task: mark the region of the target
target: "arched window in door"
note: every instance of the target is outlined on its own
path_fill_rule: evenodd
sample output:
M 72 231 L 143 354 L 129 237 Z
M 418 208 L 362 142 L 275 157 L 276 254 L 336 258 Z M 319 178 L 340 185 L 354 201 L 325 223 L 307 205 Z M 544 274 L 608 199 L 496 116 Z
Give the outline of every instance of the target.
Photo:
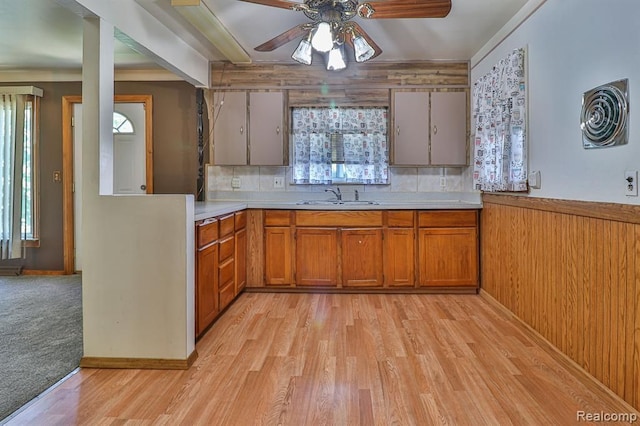
M 129 119 L 129 118 L 122 114 L 118 112 L 114 111 L 113 116 L 113 133 L 126 134 L 131 134 L 135 133 L 134 129 L 133 124 Z

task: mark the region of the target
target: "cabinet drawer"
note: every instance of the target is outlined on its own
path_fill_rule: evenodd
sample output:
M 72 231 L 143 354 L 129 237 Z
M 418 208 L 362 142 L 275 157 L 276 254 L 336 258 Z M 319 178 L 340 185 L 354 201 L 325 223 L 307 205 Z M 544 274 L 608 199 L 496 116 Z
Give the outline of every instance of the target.
M 438 211 L 423 211 L 419 212 L 419 227 L 475 227 L 477 224 L 477 212 L 474 210 L 440 210 Z
M 221 238 L 233 234 L 235 227 L 235 223 L 234 214 L 233 214 L 219 218 L 219 235 Z
M 234 261 L 232 258 L 224 262 L 219 264 L 219 286 L 221 289 L 225 286 L 229 284 L 229 282 L 233 283 L 234 273 Z
M 235 239 L 233 235 L 219 241 L 219 262 L 223 262 L 227 259 L 233 256 L 235 248 Z
M 246 227 L 246 211 L 242 211 L 240 212 L 236 212 L 235 215 L 234 220 L 235 230 L 237 231 Z
M 291 214 L 289 210 L 266 210 L 264 213 L 264 226 L 287 226 L 291 224 Z
M 336 211 L 332 212 L 324 211 L 296 211 L 296 226 L 339 227 L 375 227 L 382 226 L 382 211 Z
M 403 210 L 401 211 L 387 211 L 387 225 L 390 227 L 414 227 L 414 211 L 410 210 Z
M 201 248 L 205 246 L 218 239 L 218 221 L 215 219 L 207 219 L 197 224 L 197 247 Z
M 233 282 L 229 282 L 225 287 L 221 287 L 219 291 L 219 306 L 220 310 L 226 308 L 235 296 L 235 287 Z

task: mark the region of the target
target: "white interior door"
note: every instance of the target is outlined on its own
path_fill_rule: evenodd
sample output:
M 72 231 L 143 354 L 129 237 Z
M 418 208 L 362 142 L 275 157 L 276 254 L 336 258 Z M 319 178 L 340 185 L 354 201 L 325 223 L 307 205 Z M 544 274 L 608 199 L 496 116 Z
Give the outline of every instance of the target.
M 146 194 L 146 144 L 145 125 L 146 121 L 144 103 L 115 103 L 113 112 L 117 112 L 128 118 L 134 131 L 114 134 L 114 194 Z M 74 239 L 75 271 L 82 271 L 81 225 L 82 221 L 81 195 L 82 191 L 82 104 L 76 102 L 73 106 L 73 141 L 74 153 L 73 157 L 74 195 Z

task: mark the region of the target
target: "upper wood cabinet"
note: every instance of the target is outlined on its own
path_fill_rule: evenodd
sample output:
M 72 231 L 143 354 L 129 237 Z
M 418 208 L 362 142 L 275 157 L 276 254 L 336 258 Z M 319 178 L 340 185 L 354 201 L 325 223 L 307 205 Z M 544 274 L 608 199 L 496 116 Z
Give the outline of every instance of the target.
M 249 130 L 249 156 L 251 165 L 284 165 L 284 125 L 283 96 L 283 92 L 251 92 L 249 102 L 249 119 L 250 123 Z
M 431 92 L 431 138 L 430 153 L 432 165 L 464 165 L 468 164 L 467 155 L 467 97 L 465 92 Z
M 285 125 L 284 114 L 284 97 L 282 92 L 267 92 L 221 91 L 216 94 L 216 107 L 219 111 L 214 124 L 214 164 L 219 165 L 285 165 L 284 134 Z
M 392 164 L 397 165 L 434 166 L 444 166 L 467 165 L 467 99 L 466 92 L 433 92 L 419 91 L 411 92 L 395 91 L 393 95 L 394 116 L 393 133 L 393 155 Z
M 393 164 L 398 165 L 427 165 L 429 162 L 429 131 L 430 127 L 429 120 L 429 92 L 395 92 L 394 97 L 394 102 L 393 149 Z
M 243 91 L 229 91 L 227 92 L 217 92 L 215 99 L 217 116 L 214 123 L 214 161 L 216 165 L 247 165 L 247 94 Z

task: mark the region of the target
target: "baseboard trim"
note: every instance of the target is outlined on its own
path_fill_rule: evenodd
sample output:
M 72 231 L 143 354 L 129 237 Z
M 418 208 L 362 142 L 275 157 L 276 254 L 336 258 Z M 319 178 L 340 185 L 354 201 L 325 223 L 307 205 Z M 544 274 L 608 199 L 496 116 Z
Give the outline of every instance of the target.
M 80 368 L 86 368 L 115 369 L 147 369 L 170 370 L 188 370 L 198 357 L 197 351 L 195 349 L 187 359 L 167 359 L 145 358 L 121 358 L 99 357 L 83 357 L 80 362 Z
M 68 275 L 62 270 L 35 270 L 23 269 L 22 271 L 22 275 Z
M 605 393 L 621 405 L 620 409 L 626 412 L 640 414 L 636 409 L 605 385 L 594 377 L 567 355 L 549 341 L 537 331 L 493 297 L 493 296 L 482 289 L 480 289 L 479 295 L 498 311 L 523 326 L 526 330 L 530 332 L 533 339 L 541 346 L 549 350 L 553 357 L 572 373 L 583 383 L 589 387 L 597 388 L 597 390 Z

